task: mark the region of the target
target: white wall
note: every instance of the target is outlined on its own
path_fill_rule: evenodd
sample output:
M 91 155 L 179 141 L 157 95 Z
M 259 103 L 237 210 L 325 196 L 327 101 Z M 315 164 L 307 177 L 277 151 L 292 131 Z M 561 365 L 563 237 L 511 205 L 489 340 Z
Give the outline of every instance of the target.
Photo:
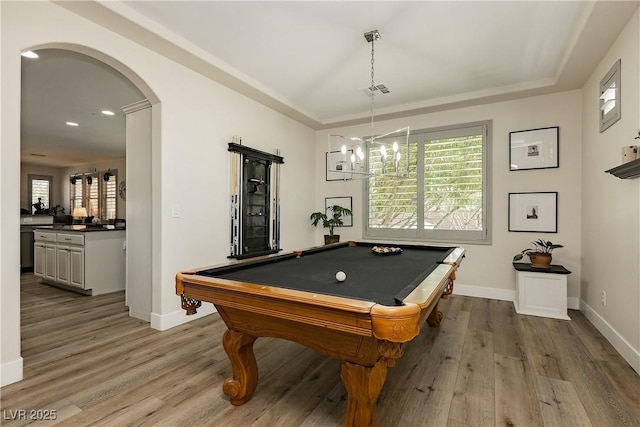
M 125 303 L 129 308 L 130 316 L 147 321 L 151 321 L 152 305 L 152 234 L 152 215 L 153 204 L 152 155 L 152 119 L 152 107 L 148 101 L 141 101 L 125 108 L 126 120 L 126 144 L 127 158 L 132 159 L 127 164 L 128 168 L 127 175 L 131 178 L 127 186 L 127 195 L 130 200 L 126 217 L 127 221 L 126 246 L 129 255 L 126 260 L 126 294 Z
M 603 172 L 621 163 L 621 147 L 625 145 L 639 145 L 640 141 L 634 139 L 640 129 L 640 17 L 638 10 L 610 50 L 591 75 L 583 89 L 582 200 L 582 283 L 581 296 L 583 303 L 582 310 L 639 373 L 640 371 L 640 179 L 622 180 Z M 598 110 L 599 83 L 617 59 L 621 59 L 621 119 L 603 133 L 599 133 Z M 600 302 L 603 290 L 607 296 L 606 307 Z
M 0 136 L 0 296 L 0 328 L 1 332 L 0 345 L 0 385 L 8 384 L 22 379 L 22 359 L 20 355 L 20 305 L 19 294 L 16 290 L 19 283 L 19 251 L 15 250 L 19 245 L 20 169 L 19 143 L 20 139 L 20 114 L 19 101 L 17 105 L 15 101 L 20 99 L 20 68 L 9 64 L 4 58 L 10 40 L 5 30 L 6 13 L 4 3 L 0 3 L 0 38 L 2 58 L 0 62 Z M 12 84 L 6 84 L 10 80 Z
M 306 225 L 306 217 L 297 213 L 313 203 L 314 176 L 309 173 L 315 163 L 313 152 L 314 134 L 312 130 L 224 87 L 214 84 L 206 78 L 193 73 L 186 78 L 176 77 L 186 71 L 176 64 L 167 64 L 162 67 L 167 80 L 157 85 L 162 103 L 162 143 L 160 149 L 162 230 L 161 275 L 165 292 L 160 294 L 159 308 L 154 304 L 154 313 L 172 313 L 178 306 L 173 292 L 175 272 L 223 261 L 229 253 L 230 175 L 228 144 L 231 135 L 241 135 L 243 144 L 262 151 L 272 152 L 279 147 L 285 163 L 281 168 L 282 232 L 282 248 L 287 249 L 309 246 L 313 235 Z M 180 211 L 180 218 L 171 217 L 174 204 Z M 189 94 L 189 104 L 184 101 L 185 93 Z M 180 85 L 168 84 L 180 80 Z
M 580 190 L 581 110 L 581 91 L 571 91 L 561 93 L 429 114 L 384 122 L 374 123 L 374 133 L 378 134 L 388 132 L 409 125 L 413 130 L 493 119 L 493 142 L 491 160 L 492 182 L 492 245 L 463 244 L 468 253 L 457 275 L 455 292 L 507 300 L 513 300 L 515 293 L 515 272 L 511 264 L 514 254 L 529 246 L 531 241 L 541 237 L 563 244 L 565 248 L 554 251 L 554 264 L 562 264 L 572 272 L 568 279 L 568 295 L 573 306 L 577 309 L 581 274 L 580 255 L 581 242 L 580 229 L 580 210 L 581 194 Z M 558 234 L 507 232 L 508 192 L 558 191 Z M 509 171 L 509 132 L 552 126 L 560 126 L 559 151 L 559 169 Z M 340 234 L 347 239 L 361 239 L 363 232 L 363 181 L 324 181 L 324 175 L 327 134 L 334 133 L 350 136 L 362 136 L 370 134 L 369 125 L 319 131 L 316 140 L 316 173 L 319 177 L 315 209 L 321 211 L 324 207 L 324 197 L 335 196 L 353 196 L 354 216 L 354 228 L 340 228 Z M 320 242 L 323 232 L 320 228 L 316 233 L 316 242 Z
M 147 49 L 49 2 L 1 2 L 2 69 L 2 146 L 0 162 L 0 174 L 2 197 L 1 236 L 0 285 L 2 330 L 0 360 L 3 385 L 21 378 L 22 372 L 19 325 L 19 261 L 17 253 L 3 250 L 19 246 L 19 188 L 15 184 L 20 179 L 20 50 L 56 43 L 76 44 L 104 53 L 128 67 L 153 90 L 161 104 L 154 105 L 152 174 L 154 178 L 153 201 L 153 270 L 152 326 L 162 329 L 186 320 L 175 292 L 175 274 L 181 270 L 224 262 L 229 252 L 229 157 L 227 146 L 231 135 L 242 135 L 244 145 L 270 152 L 279 147 L 286 162 L 281 169 L 282 228 L 281 239 L 284 250 L 309 246 L 314 238 L 307 221 L 307 213 L 314 203 L 313 148 L 315 137 L 313 130 Z M 180 205 L 180 218 L 171 218 L 172 205 Z

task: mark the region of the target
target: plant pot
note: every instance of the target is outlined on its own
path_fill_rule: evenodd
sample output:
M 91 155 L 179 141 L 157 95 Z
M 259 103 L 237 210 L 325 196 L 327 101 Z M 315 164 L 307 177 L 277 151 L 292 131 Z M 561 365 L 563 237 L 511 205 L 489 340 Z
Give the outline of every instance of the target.
M 330 244 L 339 242 L 340 238 L 340 235 L 324 235 L 325 244 Z
M 543 268 L 547 269 L 551 267 L 550 266 L 552 259 L 552 255 L 548 253 L 540 253 L 537 252 L 533 253 L 528 253 L 531 262 L 531 266 L 535 268 Z

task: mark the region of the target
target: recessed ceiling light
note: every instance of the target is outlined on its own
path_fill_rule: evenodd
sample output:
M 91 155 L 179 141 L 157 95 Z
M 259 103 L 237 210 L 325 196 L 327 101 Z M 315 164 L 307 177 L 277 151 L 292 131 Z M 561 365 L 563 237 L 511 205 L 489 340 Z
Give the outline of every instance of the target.
M 65 123 L 69 126 L 73 126 L 75 127 L 79 126 L 79 124 L 75 122 L 71 122 L 69 121 Z
M 26 51 L 21 53 L 21 55 L 24 57 L 32 59 L 35 59 L 39 57 L 35 52 L 31 51 Z
M 108 116 L 112 116 L 116 114 L 115 113 L 111 111 L 107 110 L 102 110 L 101 113 Z

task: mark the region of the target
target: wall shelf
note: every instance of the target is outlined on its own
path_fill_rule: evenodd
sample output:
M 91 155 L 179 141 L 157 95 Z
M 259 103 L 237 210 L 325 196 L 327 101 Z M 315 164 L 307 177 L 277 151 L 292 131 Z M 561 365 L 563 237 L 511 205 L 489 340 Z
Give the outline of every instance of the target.
M 605 171 L 607 173 L 609 173 L 621 179 L 629 179 L 636 178 L 640 177 L 640 159 L 636 159 Z

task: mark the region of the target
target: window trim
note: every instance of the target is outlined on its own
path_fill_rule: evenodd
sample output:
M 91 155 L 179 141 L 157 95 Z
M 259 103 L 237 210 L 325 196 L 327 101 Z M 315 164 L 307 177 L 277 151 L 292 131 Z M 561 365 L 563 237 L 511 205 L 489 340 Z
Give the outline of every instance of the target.
M 101 172 L 100 177 L 100 199 L 99 206 L 101 219 L 108 221 L 117 219 L 118 203 L 118 169 L 110 170 L 107 172 Z M 108 218 L 108 200 L 113 198 L 114 204 L 114 214 L 113 218 Z M 114 192 L 112 197 L 108 197 L 108 185 L 113 176 L 113 188 Z M 109 173 L 109 181 L 106 181 L 104 178 L 107 173 Z
M 51 207 L 53 192 L 52 185 L 53 187 L 53 176 L 48 175 L 32 174 L 27 174 L 27 191 L 28 209 L 31 213 L 33 209 L 33 202 L 32 198 L 33 194 L 32 188 L 34 179 L 35 180 L 49 181 L 49 206 L 47 206 L 47 209 L 51 209 Z
M 482 168 L 483 188 L 483 198 L 482 202 L 483 216 L 483 229 L 479 231 L 459 230 L 430 230 L 422 228 L 410 229 L 369 228 L 369 179 L 363 179 L 363 238 L 368 239 L 383 239 L 405 241 L 414 241 L 440 243 L 459 243 L 492 244 L 492 168 L 493 120 L 484 120 L 415 130 L 411 130 L 410 144 L 417 143 L 420 147 L 426 138 L 419 139 L 418 135 L 443 133 L 438 138 L 448 137 L 446 134 L 456 133 L 465 133 L 460 130 L 481 126 L 484 131 Z M 417 149 L 417 163 L 423 167 L 418 167 L 417 178 L 417 188 L 421 190 L 416 194 L 417 200 L 417 206 L 424 206 L 424 151 Z M 417 216 L 418 224 L 424 224 L 424 209 L 418 209 Z

